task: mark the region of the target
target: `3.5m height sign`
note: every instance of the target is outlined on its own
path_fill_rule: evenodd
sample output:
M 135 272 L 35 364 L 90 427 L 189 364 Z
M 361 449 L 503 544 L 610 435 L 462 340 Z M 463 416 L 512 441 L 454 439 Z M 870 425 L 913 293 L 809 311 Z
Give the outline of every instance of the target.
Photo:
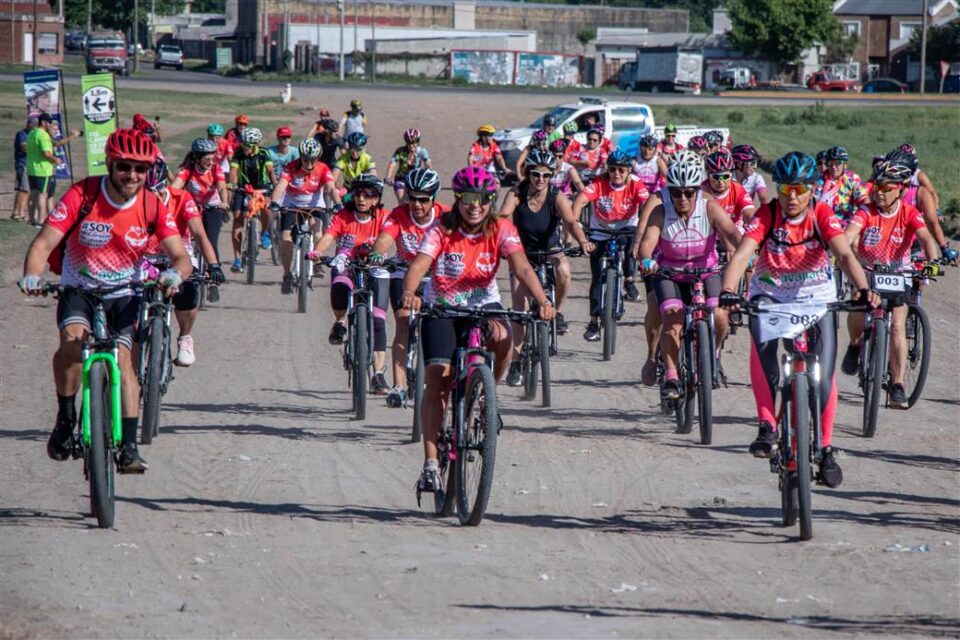
M 81 76 L 82 107 L 84 119 L 84 133 L 86 141 L 87 168 L 89 176 L 107 174 L 105 159 L 105 147 L 108 136 L 117 128 L 117 109 L 114 77 L 113 73 L 100 73 Z

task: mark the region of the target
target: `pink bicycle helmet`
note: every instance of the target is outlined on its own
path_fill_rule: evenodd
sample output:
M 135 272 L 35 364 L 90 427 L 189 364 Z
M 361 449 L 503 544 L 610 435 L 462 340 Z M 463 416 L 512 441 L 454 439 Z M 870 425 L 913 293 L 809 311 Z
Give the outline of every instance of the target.
M 548 135 L 543 129 L 535 131 L 532 135 L 531 142 L 535 144 L 541 144 L 546 142 Z
M 550 151 L 555 154 L 564 153 L 567 146 L 567 142 L 563 138 L 559 138 L 550 143 L 549 148 Z
M 730 172 L 734 170 L 734 162 L 730 151 L 724 148 L 722 148 L 707 155 L 704 162 L 707 173 L 712 174 Z
M 451 185 L 452 189 L 455 193 L 470 193 L 495 194 L 498 187 L 498 182 L 494 174 L 482 167 L 476 167 L 472 166 L 461 169 L 453 176 Z
M 694 136 L 689 139 L 687 144 L 687 148 L 694 151 L 698 151 L 707 148 L 708 144 L 706 139 L 702 136 Z
M 419 130 L 415 128 L 410 128 L 405 131 L 403 135 L 405 142 L 409 143 L 420 140 L 421 135 Z
M 754 147 L 750 145 L 743 144 L 743 145 L 734 146 L 731 152 L 734 162 L 739 163 L 751 163 L 758 162 L 760 158 L 760 155 Z

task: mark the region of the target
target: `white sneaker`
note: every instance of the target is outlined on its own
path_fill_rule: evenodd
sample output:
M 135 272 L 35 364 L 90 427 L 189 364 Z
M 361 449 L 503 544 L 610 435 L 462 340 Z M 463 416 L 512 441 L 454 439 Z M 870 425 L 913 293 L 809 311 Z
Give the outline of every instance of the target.
M 187 367 L 191 365 L 195 362 L 194 346 L 194 342 L 191 336 L 187 335 L 188 336 L 181 336 L 178 340 L 178 354 L 175 363 L 177 366 Z

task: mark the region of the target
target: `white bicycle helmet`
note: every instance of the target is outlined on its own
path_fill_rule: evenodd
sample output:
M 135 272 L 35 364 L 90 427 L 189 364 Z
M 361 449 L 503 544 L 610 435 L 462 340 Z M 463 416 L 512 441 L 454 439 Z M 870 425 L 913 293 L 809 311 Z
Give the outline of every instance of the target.
M 666 177 L 666 187 L 676 187 L 680 188 L 693 187 L 698 187 L 704 182 L 704 171 L 702 161 L 699 155 L 695 152 L 684 150 L 673 155 L 669 162 Z
M 252 127 L 249 127 L 244 129 L 241 135 L 241 142 L 245 144 L 259 144 L 262 140 L 262 133 L 260 129 Z
M 299 143 L 299 153 L 302 158 L 315 159 L 321 155 L 322 150 L 320 145 L 314 138 L 308 138 Z

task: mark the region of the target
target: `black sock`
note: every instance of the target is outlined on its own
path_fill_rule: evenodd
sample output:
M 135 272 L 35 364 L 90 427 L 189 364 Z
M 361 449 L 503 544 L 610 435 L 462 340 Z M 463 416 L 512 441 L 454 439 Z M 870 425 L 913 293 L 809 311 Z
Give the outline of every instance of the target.
M 137 440 L 138 417 L 124 417 L 121 419 L 122 431 L 122 445 L 132 444 L 136 444 Z
M 57 394 L 58 404 L 58 420 L 65 424 L 69 423 L 71 430 L 76 420 L 76 406 L 75 404 L 76 394 L 66 396 Z

